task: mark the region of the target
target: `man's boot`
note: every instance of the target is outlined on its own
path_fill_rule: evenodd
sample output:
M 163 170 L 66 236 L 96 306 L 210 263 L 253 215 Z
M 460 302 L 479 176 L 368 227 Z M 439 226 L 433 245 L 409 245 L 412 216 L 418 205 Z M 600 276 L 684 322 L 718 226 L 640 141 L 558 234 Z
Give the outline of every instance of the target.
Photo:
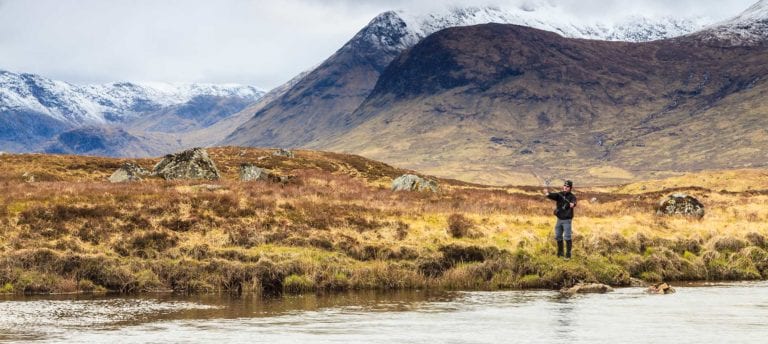
M 563 241 L 561 240 L 557 240 L 557 257 L 563 257 L 563 247 L 564 249 Z
M 572 240 L 567 240 L 565 241 L 566 245 L 566 249 L 565 256 L 566 259 L 570 259 L 571 257 L 572 244 Z

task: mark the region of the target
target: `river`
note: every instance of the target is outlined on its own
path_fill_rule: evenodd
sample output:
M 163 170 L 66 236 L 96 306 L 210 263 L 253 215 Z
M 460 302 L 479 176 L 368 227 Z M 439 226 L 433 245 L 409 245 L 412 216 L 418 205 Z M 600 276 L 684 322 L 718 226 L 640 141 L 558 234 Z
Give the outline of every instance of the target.
M 199 342 L 260 343 L 646 343 L 662 342 L 685 343 L 768 343 L 768 282 L 735 282 L 675 286 L 678 293 L 666 295 L 646 295 L 641 288 L 620 288 L 612 293 L 566 296 L 554 291 L 443 292 L 408 291 L 404 292 L 359 292 L 342 294 L 289 296 L 267 299 L 251 296 L 212 295 L 182 296 L 165 294 L 124 297 L 72 295 L 68 296 L 0 296 L 0 342 L 81 343 L 180 343 Z

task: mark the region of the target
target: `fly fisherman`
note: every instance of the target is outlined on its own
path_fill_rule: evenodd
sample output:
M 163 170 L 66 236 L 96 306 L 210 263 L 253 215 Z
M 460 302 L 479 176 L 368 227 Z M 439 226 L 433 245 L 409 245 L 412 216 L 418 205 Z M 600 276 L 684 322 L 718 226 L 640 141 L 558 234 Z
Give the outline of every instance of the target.
M 557 243 L 557 256 L 567 259 L 571 259 L 572 239 L 572 221 L 574 214 L 574 209 L 577 203 L 576 196 L 571 192 L 573 185 L 572 181 L 566 180 L 563 186 L 563 191 L 559 192 L 549 192 L 549 187 L 547 186 L 544 191 L 547 198 L 556 201 L 556 207 L 554 214 L 557 218 L 555 229 L 555 239 Z M 565 240 L 565 253 L 563 252 L 564 246 L 563 240 Z

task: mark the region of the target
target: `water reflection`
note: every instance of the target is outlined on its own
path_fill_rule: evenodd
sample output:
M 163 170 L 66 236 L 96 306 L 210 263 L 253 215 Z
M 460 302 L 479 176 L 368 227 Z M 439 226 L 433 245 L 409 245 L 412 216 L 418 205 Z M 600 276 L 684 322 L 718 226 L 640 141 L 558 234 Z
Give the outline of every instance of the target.
M 277 299 L 265 299 L 253 296 L 210 295 L 194 296 L 156 295 L 137 297 L 96 297 L 80 296 L 0 298 L 0 340 L 59 342 L 180 342 L 195 341 L 279 343 L 283 342 L 452 343 L 524 342 L 539 343 L 565 342 L 574 343 L 610 342 L 637 343 L 673 340 L 677 343 L 744 342 L 763 343 L 768 331 L 768 283 L 736 283 L 713 286 L 681 286 L 675 295 L 647 295 L 639 288 L 620 289 L 606 295 L 581 295 L 565 297 L 554 291 L 459 292 L 432 292 L 416 291 L 392 293 L 370 292 L 324 295 L 287 296 Z
M 570 342 L 574 340 L 573 329 L 573 321 L 575 304 L 572 300 L 573 296 L 559 294 L 551 298 L 551 307 L 553 308 L 554 320 L 552 327 L 558 342 Z

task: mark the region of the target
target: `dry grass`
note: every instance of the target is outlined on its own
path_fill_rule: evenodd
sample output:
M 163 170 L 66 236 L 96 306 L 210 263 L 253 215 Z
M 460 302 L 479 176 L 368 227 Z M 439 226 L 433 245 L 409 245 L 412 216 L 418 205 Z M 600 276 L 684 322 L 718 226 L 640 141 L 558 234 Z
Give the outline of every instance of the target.
M 14 155 L 0 157 L 5 170 L 0 178 L 0 291 L 22 293 L 174 290 L 179 292 L 250 291 L 267 293 L 357 289 L 446 288 L 463 289 L 556 288 L 582 281 L 596 281 L 617 285 L 628 285 L 630 277 L 654 280 L 762 279 L 768 276 L 768 209 L 761 206 L 768 200 L 768 192 L 743 187 L 764 184 L 765 171 L 755 170 L 734 174 L 742 178 L 723 178 L 728 173 L 696 174 L 689 186 L 680 178 L 622 186 L 575 190 L 580 200 L 575 222 L 574 259 L 567 262 L 554 257 L 552 204 L 533 187 L 489 187 L 442 180 L 441 193 L 392 193 L 387 186 L 392 177 L 403 171 L 357 157 L 299 150 L 295 159 L 272 157 L 269 150 L 223 147 L 209 151 L 224 174 L 220 189 L 195 188 L 196 182 L 169 182 L 152 179 L 139 183 L 114 185 L 104 181 L 124 160 L 40 155 Z M 687 192 L 702 201 L 707 209 L 703 220 L 655 216 L 656 203 L 670 192 Z M 296 178 L 294 183 L 236 182 L 238 164 L 250 162 Z M 29 184 L 20 176 L 31 170 L 47 176 Z M 152 168 L 153 159 L 138 161 L 143 167 Z

